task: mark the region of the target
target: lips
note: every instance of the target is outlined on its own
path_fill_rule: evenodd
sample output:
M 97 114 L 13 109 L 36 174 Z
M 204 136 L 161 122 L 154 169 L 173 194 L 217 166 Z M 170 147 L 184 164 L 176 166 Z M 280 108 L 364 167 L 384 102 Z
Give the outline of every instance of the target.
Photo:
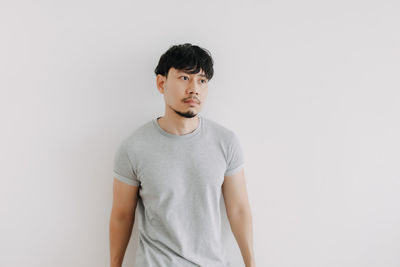
M 193 99 L 190 99 L 183 102 L 188 103 L 196 103 L 198 102 Z

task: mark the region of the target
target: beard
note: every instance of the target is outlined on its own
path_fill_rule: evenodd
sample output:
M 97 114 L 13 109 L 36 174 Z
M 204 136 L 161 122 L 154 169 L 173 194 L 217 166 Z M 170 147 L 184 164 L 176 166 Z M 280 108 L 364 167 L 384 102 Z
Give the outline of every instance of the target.
M 188 118 L 192 118 L 198 115 L 196 114 L 198 113 L 196 113 L 191 110 L 184 112 L 183 112 L 176 110 L 175 109 L 171 107 L 172 110 L 177 114 L 182 117 Z
M 192 111 L 182 112 L 175 110 L 174 111 L 175 113 L 182 117 L 188 118 L 192 118 L 196 116 L 198 114 Z

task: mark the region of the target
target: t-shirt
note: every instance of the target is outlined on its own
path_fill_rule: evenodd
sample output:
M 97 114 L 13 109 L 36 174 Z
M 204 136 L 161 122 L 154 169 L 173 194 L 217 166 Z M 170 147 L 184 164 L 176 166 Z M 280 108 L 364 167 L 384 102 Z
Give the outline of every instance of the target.
M 224 176 L 230 176 L 240 171 L 244 164 L 244 155 L 237 136 L 233 131 L 198 113 L 199 122 L 198 127 L 192 132 L 182 135 L 171 134 L 162 129 L 158 123 L 158 117 L 137 128 L 126 138 L 122 141 L 115 155 L 113 173 L 116 178 L 130 185 L 139 186 L 139 195 L 136 211 L 136 221 L 138 225 L 138 243 L 135 261 L 135 267 L 187 267 L 191 266 L 214 267 L 225 267 L 231 265 L 222 246 L 221 229 L 220 201 L 222 194 L 221 187 L 224 181 Z

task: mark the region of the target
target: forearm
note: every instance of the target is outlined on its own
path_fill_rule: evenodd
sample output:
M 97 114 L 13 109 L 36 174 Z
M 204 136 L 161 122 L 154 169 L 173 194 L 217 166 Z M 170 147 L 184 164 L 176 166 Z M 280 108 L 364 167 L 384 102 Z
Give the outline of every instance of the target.
M 127 247 L 129 242 L 132 231 L 135 216 L 128 217 L 122 218 L 118 218 L 112 215 L 111 214 L 110 223 L 109 233 L 110 243 L 110 267 L 121 267 L 125 253 Z
M 253 247 L 253 237 L 252 222 L 252 218 L 250 210 L 239 212 L 228 212 L 228 217 L 232 231 L 240 249 L 244 262 L 246 267 L 255 267 L 255 263 Z

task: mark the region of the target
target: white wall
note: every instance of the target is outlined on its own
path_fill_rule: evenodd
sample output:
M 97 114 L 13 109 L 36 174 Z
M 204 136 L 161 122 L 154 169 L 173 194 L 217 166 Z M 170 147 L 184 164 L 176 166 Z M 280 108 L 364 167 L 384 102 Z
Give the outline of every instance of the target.
M 109 266 L 108 227 L 112 201 L 112 162 L 117 143 L 136 127 L 164 112 L 164 102 L 155 85 L 154 69 L 161 54 L 172 44 L 189 42 L 210 49 L 215 61 L 215 76 L 210 84 L 207 102 L 202 113 L 234 130 L 240 137 L 247 159 L 246 176 L 253 217 L 256 262 L 258 267 L 400 267 L 400 140 L 400 95 L 399 91 L 400 55 L 400 3 L 394 0 L 356 1 L 147 1 L 4 1 L 0 2 L 0 116 L 1 121 L 0 240 L 0 266 L 70 267 Z M 233 267 L 243 266 L 239 250 L 229 229 L 225 229 L 224 238 Z M 131 239 L 123 266 L 133 266 L 135 247 Z M 224 226 L 229 226 L 224 216 Z

